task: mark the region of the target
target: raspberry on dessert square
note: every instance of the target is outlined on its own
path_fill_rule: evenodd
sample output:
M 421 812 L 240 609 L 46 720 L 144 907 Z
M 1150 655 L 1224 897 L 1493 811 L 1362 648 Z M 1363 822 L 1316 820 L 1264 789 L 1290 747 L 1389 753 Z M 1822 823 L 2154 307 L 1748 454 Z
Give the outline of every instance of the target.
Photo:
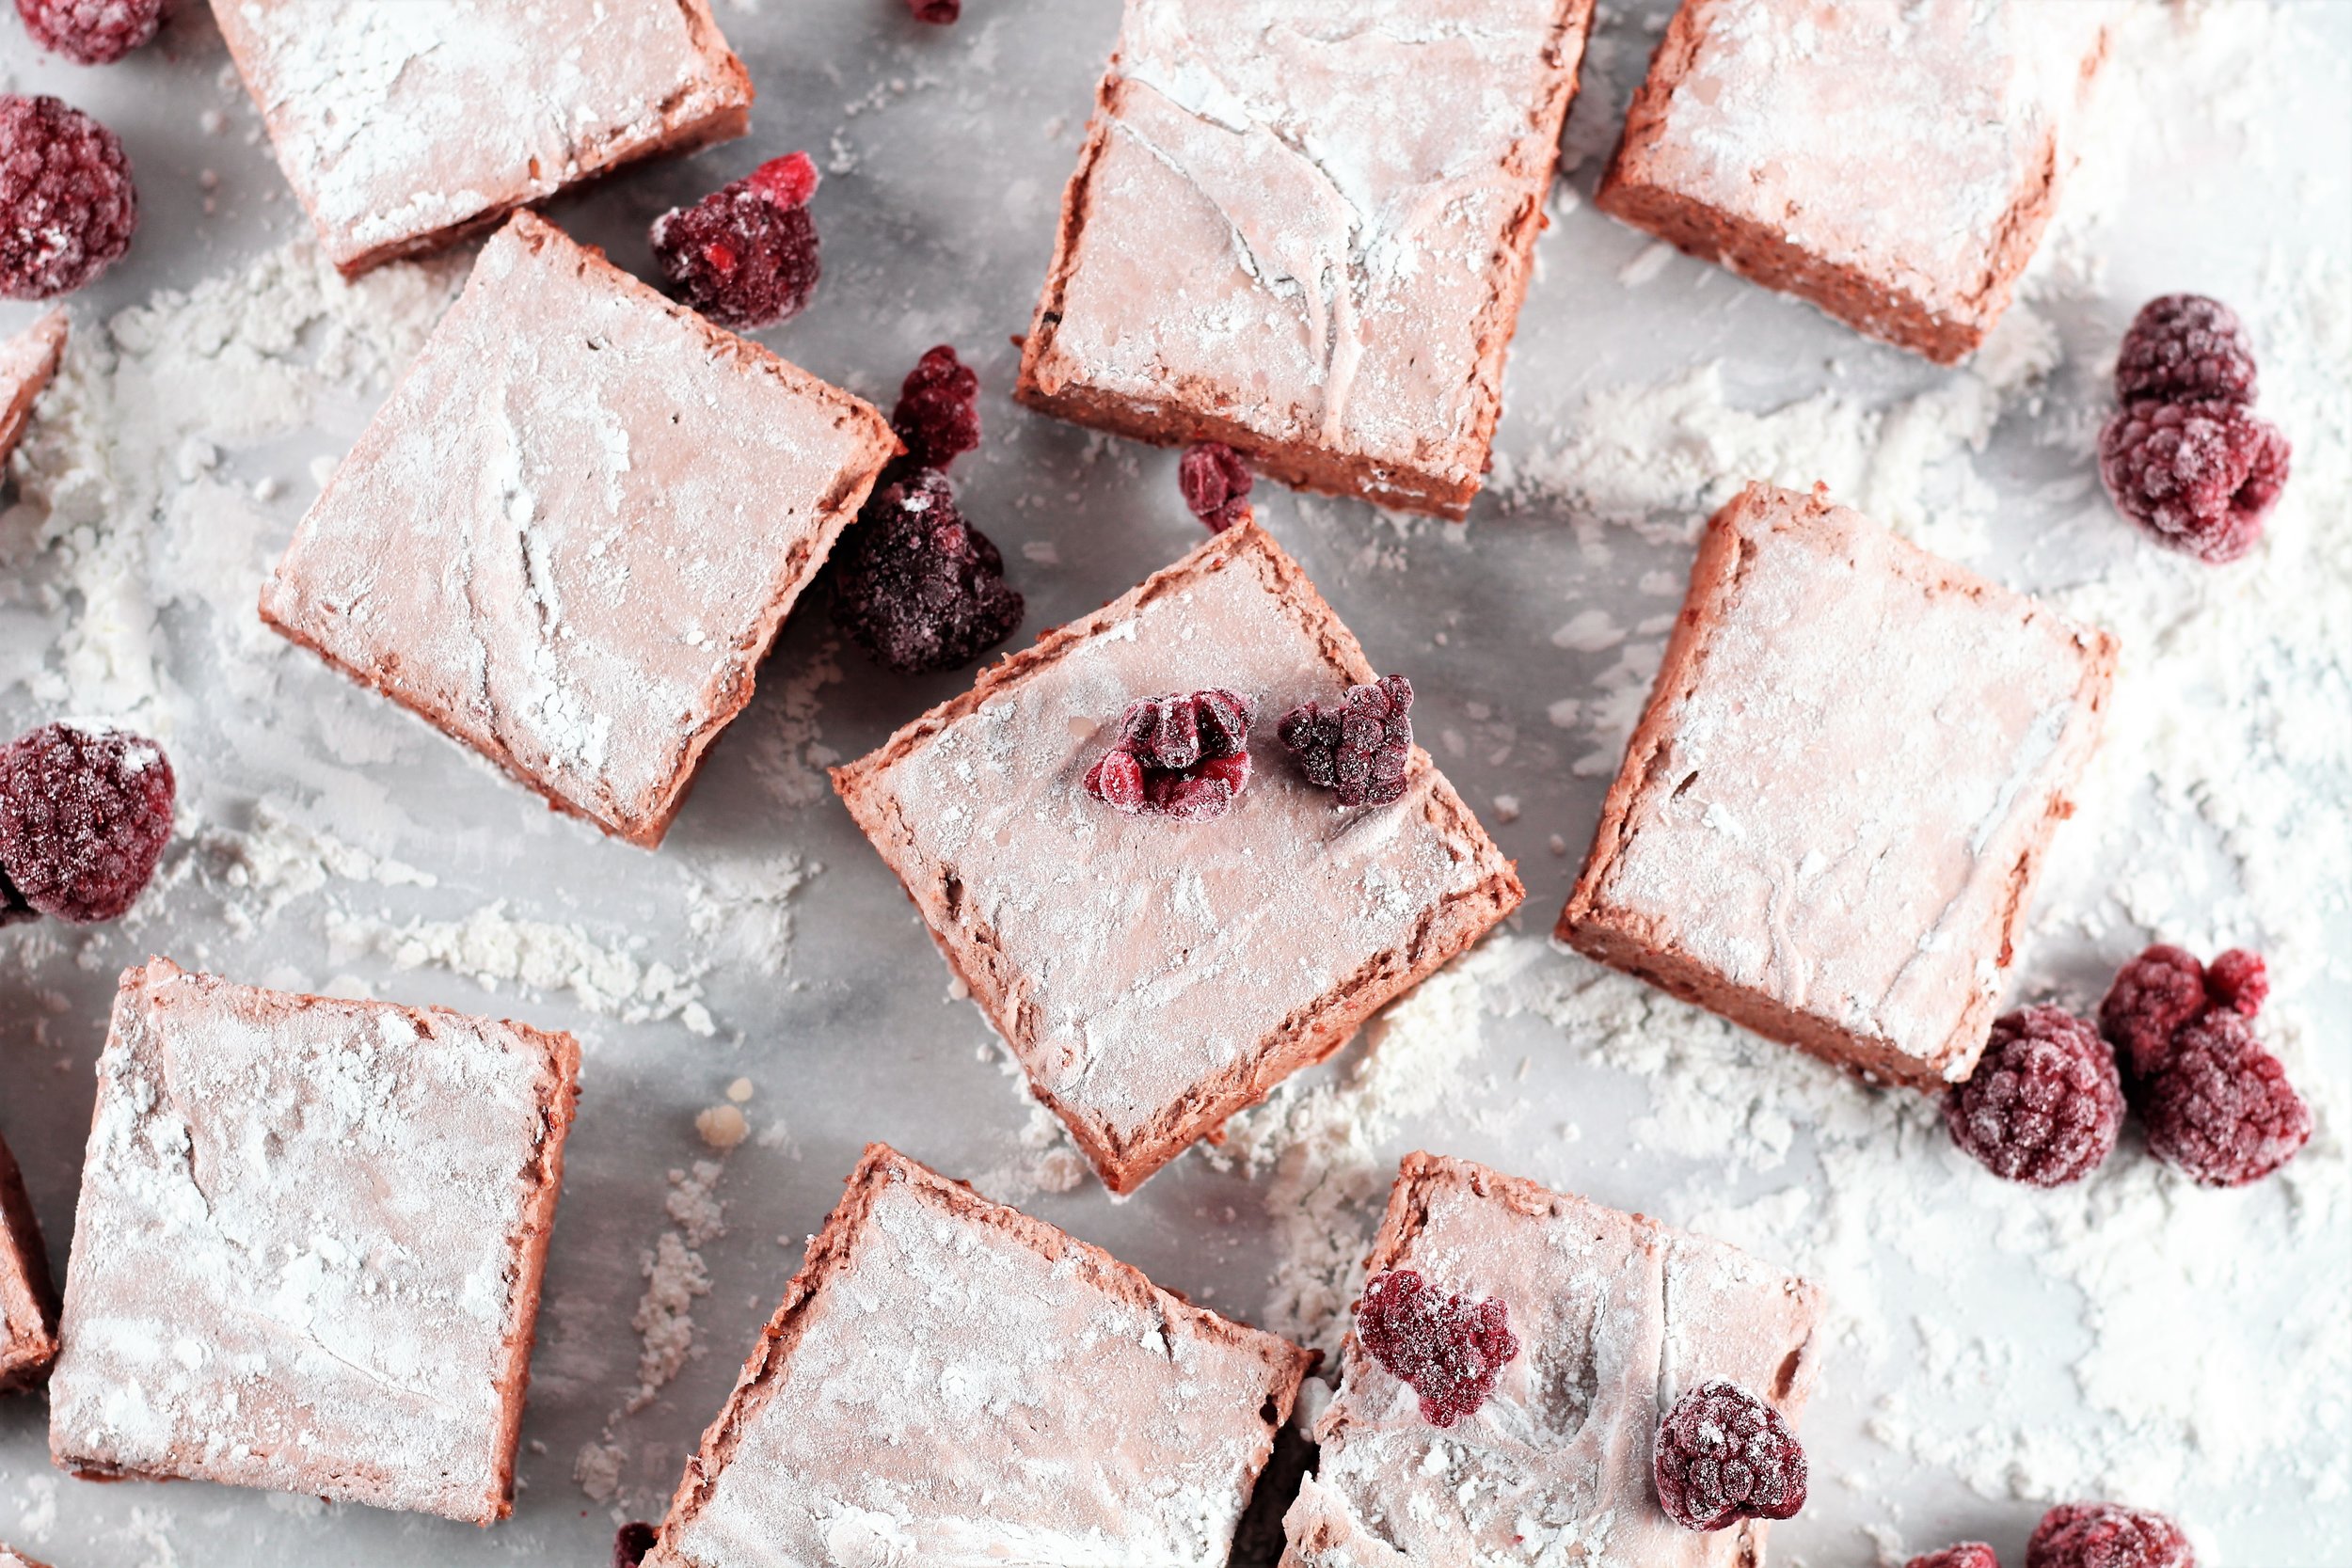
M 447 0 L 213 0 L 212 9 L 247 89 L 266 123 L 281 169 L 311 219 L 326 255 L 348 277 L 397 257 L 437 249 L 578 182 L 650 154 L 685 151 L 744 134 L 754 91 L 748 74 L 722 38 L 707 0 L 532 0 L 532 4 L 462 5 Z
M 1057 629 L 985 672 L 973 690 L 903 727 L 881 749 L 833 774 L 849 810 L 905 886 L 953 969 L 1019 1058 L 1036 1096 L 1060 1117 L 1106 1184 L 1123 1194 L 1295 1071 L 1337 1051 L 1365 1018 L 1464 949 L 1517 906 L 1524 893 L 1514 871 L 1424 752 L 1409 752 L 1400 798 L 1351 809 L 1307 776 L 1275 734 L 1282 714 L 1375 678 L 1355 640 L 1263 528 L 1246 523 L 1217 535 L 1104 609 Z M 1115 803 L 1099 764 L 1124 744 L 1134 704 L 1189 691 L 1243 715 L 1247 735 L 1200 748 L 1216 755 L 1175 804 Z
M 30 1386 L 42 1379 L 56 1353 L 56 1304 L 44 1244 L 16 1164 L 6 1143 L 0 1140 L 0 1393 Z
M 0 470 L 21 438 L 35 403 L 53 378 L 62 357 L 69 335 L 69 318 L 64 309 L 52 309 L 18 334 L 0 342 Z
M 86 1478 L 199 1479 L 492 1523 L 511 1512 L 514 1460 L 547 1250 L 577 1089 L 580 1053 L 571 1037 L 451 1012 L 254 990 L 154 959 L 124 974 L 103 1056 L 50 1393 L 52 1457 Z
M 2075 160 L 2083 106 L 2107 55 L 2119 8 L 2108 0 L 1684 0 L 1659 48 L 1596 200 L 1610 214 L 1769 287 L 1800 296 L 1864 333 L 1947 364 L 1967 356 L 1994 325 L 2041 239 Z
M 1981 1051 L 2052 832 L 2074 809 L 2068 794 L 2096 744 L 2117 653 L 2113 638 L 1921 550 L 1825 497 L 1752 484 L 1709 521 L 1657 680 L 1556 934 L 1577 949 L 1754 1029 L 1873 1078 L 1937 1091 L 1968 1075 Z
M 645 1568 L 765 1568 L 781 1563 L 1043 1563 L 1225 1564 L 1239 1519 L 1311 1361 L 1309 1352 L 1188 1304 L 1098 1249 L 978 1196 L 882 1145 L 869 1146 L 682 1479 Z
M 1148 441 L 1223 441 L 1282 483 L 1459 518 L 1481 484 L 1500 404 L 1502 372 L 1589 25 L 1592 0 L 1375 0 L 1332 17 L 1281 0 L 1127 0 L 1118 46 L 1064 202 L 1059 240 L 1025 351 L 1016 396 L 1043 411 Z
M 898 446 L 878 411 L 658 294 L 531 214 L 519 214 L 485 245 L 463 294 L 302 521 L 260 601 L 264 622 L 487 756 L 560 808 L 642 847 L 660 844 L 708 745 L 751 698 L 756 669 L 793 604 Z
M 1389 1350 L 1368 1332 L 1363 1303 L 1343 1349 L 1343 1384 L 1314 1427 L 1321 1461 L 1287 1514 L 1285 1568 L 1401 1568 L 1407 1563 L 1593 1560 L 1661 1568 L 1750 1568 L 1762 1561 L 1767 1522 L 1750 1517 L 1703 1534 L 1677 1524 L 1661 1507 L 1652 1478 L 1652 1433 L 1681 1395 L 1719 1380 L 1739 1386 L 1795 1423 L 1815 1383 L 1821 1296 L 1813 1284 L 1724 1244 L 1460 1160 L 1416 1153 L 1406 1157 L 1367 1263 L 1367 1301 L 1378 1301 L 1385 1281 L 1410 1280 L 1433 1296 L 1472 1303 L 1509 1333 L 1508 1354 L 1474 1407 L 1441 1426 L 1430 1420 L 1427 1378 Z

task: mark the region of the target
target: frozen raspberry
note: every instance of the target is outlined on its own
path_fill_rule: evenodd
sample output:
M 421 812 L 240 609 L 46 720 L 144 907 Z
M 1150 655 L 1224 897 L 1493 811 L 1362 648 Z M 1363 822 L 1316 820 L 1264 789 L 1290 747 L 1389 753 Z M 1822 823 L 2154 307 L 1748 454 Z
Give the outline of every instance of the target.
M 1359 1342 L 1382 1367 L 1415 1389 L 1423 1420 L 1443 1429 L 1474 1413 L 1490 1395 L 1502 1369 L 1518 1356 L 1520 1347 L 1508 1323 L 1507 1306 L 1498 1297 L 1473 1303 L 1462 1295 L 1442 1296 L 1412 1270 L 1387 1271 L 1369 1281 L 1357 1309 L 1356 1327 Z
M 661 271 L 687 304 L 721 325 L 740 331 L 767 327 L 795 316 L 807 306 L 819 279 L 818 237 L 805 206 L 818 185 L 818 171 L 806 152 L 795 152 L 762 165 L 746 178 L 730 183 L 690 207 L 674 208 L 655 220 L 649 237 Z
M 1024 596 L 1004 581 L 1002 555 L 990 540 L 961 518 L 946 476 L 927 469 L 890 484 L 870 500 L 834 554 L 834 616 L 842 629 L 887 668 L 907 674 L 960 667 L 1010 635 L 1024 615 Z
M 961 0 L 907 0 L 910 11 L 916 20 L 924 23 L 942 25 L 952 24 L 960 19 Z
M 2150 1150 L 2208 1187 L 2240 1186 L 2267 1176 L 2288 1161 L 2309 1140 L 2313 1125 L 2309 1108 L 2288 1082 L 2280 1060 L 2255 1039 L 2250 1023 L 2238 1012 L 2216 1009 L 2178 1030 L 2164 1059 L 2145 1086 L 2143 1111 Z
M 1372 684 L 1351 687 L 1341 704 L 1310 703 L 1289 712 L 1278 726 L 1278 737 L 1297 758 L 1302 770 L 1312 783 L 1336 791 L 1342 805 L 1385 804 L 1402 797 L 1413 737 L 1409 715 L 1414 691 L 1407 677 L 1391 674 Z
M 658 1540 L 658 1532 L 651 1524 L 642 1521 L 631 1521 L 621 1526 L 616 1532 L 612 1555 L 612 1568 L 638 1568 Z
M 1950 1090 L 1944 1110 L 1948 1132 L 1963 1150 L 2004 1179 L 2050 1188 L 2086 1178 L 2116 1147 L 2123 1113 L 2122 1088 L 2113 1054 L 2088 1023 L 2055 1006 L 2036 1006 L 1996 1019 L 1988 1044 L 1971 1078 Z
M 2231 948 L 2218 956 L 2205 968 L 2205 989 L 2212 1006 L 2250 1018 L 2258 1015 L 2269 990 L 2265 961 L 2260 955 L 2245 949 Z
M 2115 375 L 2118 395 L 2125 401 L 2153 397 L 2171 401 L 2217 400 L 2249 405 L 2256 400 L 2256 366 L 2240 320 L 2228 306 L 2203 295 L 2175 294 L 2154 298 L 2140 309 L 2121 343 Z
M 111 63 L 150 40 L 158 30 L 164 10 L 164 0 L 17 0 L 17 6 L 29 34 L 40 46 L 87 66 Z
M 2027 1545 L 2026 1568 L 2195 1568 L 2195 1555 L 2181 1528 L 2162 1513 L 2108 1504 L 2065 1504 L 2049 1510 L 2034 1531 Z
M 93 280 L 126 251 L 136 223 L 136 200 L 129 165 L 118 137 L 98 121 L 55 98 L 0 94 L 0 296 L 27 299 L 46 298 L 77 289 Z
M 1914 1557 L 1905 1563 L 1904 1568 L 2001 1568 L 1997 1557 L 1991 1545 L 1979 1542 L 1958 1544 L 1936 1551 Z
M 2176 402 L 2144 399 L 2127 402 L 2104 427 L 2098 444 L 2101 478 L 2116 506 L 2167 546 L 2215 564 L 2235 560 L 2252 547 L 2289 475 L 2291 448 L 2282 433 L 2237 404 L 2222 402 Z
M 27 733 L 0 751 L 0 863 L 23 904 L 39 912 L 79 923 L 115 919 L 127 911 L 148 882 L 171 832 L 176 783 L 168 761 L 154 742 L 118 729 L 54 723 Z
M 1120 736 L 1089 770 L 1084 784 L 1089 793 L 1124 815 L 1166 816 L 1190 823 L 1220 818 L 1246 787 L 1251 768 L 1246 740 L 1254 714 L 1248 700 L 1230 690 L 1211 689 L 1136 701 L 1122 715 Z
M 904 461 L 919 467 L 945 470 L 955 457 L 978 446 L 981 429 L 977 410 L 978 381 L 976 373 L 958 360 L 952 346 L 942 344 L 926 352 L 903 383 L 901 396 L 892 415 L 892 425 L 908 451 Z
M 2121 968 L 2100 1007 L 2100 1032 L 2118 1052 L 2124 1069 L 2137 1084 L 2154 1071 L 2169 1050 L 2174 1033 L 2207 1011 L 2209 1001 L 2205 968 L 2191 953 L 2168 943 L 2150 946 Z
M 1682 1528 L 1702 1532 L 1724 1528 L 1741 1517 L 1787 1519 L 1800 1512 L 1806 1498 L 1808 1466 L 1801 1446 L 1776 1408 L 1733 1383 L 1713 1379 L 1684 1394 L 1659 1424 L 1653 1449 L 1654 1478 L 1661 1508 Z
M 1184 448 L 1179 464 L 1179 483 L 1189 509 L 1215 534 L 1249 519 L 1252 514 L 1248 498 L 1253 486 L 1253 476 L 1245 459 L 1232 447 L 1217 442 L 1195 442 Z

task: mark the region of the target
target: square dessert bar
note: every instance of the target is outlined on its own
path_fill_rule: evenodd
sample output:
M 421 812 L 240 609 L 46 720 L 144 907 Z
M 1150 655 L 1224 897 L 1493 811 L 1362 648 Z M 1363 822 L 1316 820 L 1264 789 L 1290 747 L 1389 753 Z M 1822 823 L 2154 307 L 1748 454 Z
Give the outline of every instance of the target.
M 16 1551 L 5 1544 L 0 1544 L 0 1568 L 47 1568 L 47 1565 Z
M 323 249 L 347 277 L 397 257 L 438 248 L 572 184 L 649 154 L 688 150 L 743 134 L 754 92 L 748 74 L 723 40 L 706 0 L 514 0 L 495 6 L 438 0 L 213 0 L 212 8 L 236 66 L 266 124 L 283 172 L 313 222 Z
M 2074 162 L 2079 112 L 2107 55 L 2115 8 L 2105 0 L 1685 0 L 1666 32 L 1596 200 L 1605 212 L 1770 287 L 1795 294 L 1865 333 L 1947 364 L 1965 356 L 1994 325 L 2041 239 Z
M 31 1386 L 42 1378 L 56 1354 L 56 1305 L 44 1244 L 17 1165 L 6 1143 L 0 1141 L 0 1393 Z
M 69 334 L 69 316 L 59 308 L 42 316 L 23 331 L 0 342 L 0 466 L 4 466 L 23 435 L 34 404 L 49 384 L 60 363 Z
M 2113 638 L 1920 550 L 1824 497 L 1752 484 L 1708 522 L 1677 625 L 1557 934 L 1579 950 L 1752 1028 L 1871 1077 L 1937 1090 L 1973 1070 L 2054 830 L 2074 809 L 2068 794 L 2097 741 L 2117 653 Z
M 791 606 L 899 447 L 876 410 L 663 297 L 529 213 L 518 214 L 486 244 L 462 295 L 306 515 L 261 598 L 261 616 L 276 629 L 477 750 L 561 808 L 642 847 L 660 844 L 707 748 L 751 698 L 755 672 Z
M 1401 800 L 1349 811 L 1309 783 L 1273 734 L 1283 713 L 1375 677 L 1358 644 L 1290 559 L 1254 524 L 1224 531 L 1103 610 L 1057 629 L 985 672 L 973 690 L 902 728 L 882 748 L 833 774 L 849 810 L 907 889 L 951 966 L 1019 1058 L 1036 1096 L 1062 1118 L 1104 1182 L 1122 1194 L 1292 1073 L 1335 1052 L 1368 1016 L 1469 945 L 1519 903 L 1524 892 L 1512 868 L 1425 753 L 1413 751 Z M 1255 704 L 1249 781 L 1227 816 L 1206 823 L 1120 815 L 1083 787 L 1089 769 L 1119 736 L 1123 712 L 1134 700 L 1217 687 Z
M 1462 1161 L 1417 1153 L 1406 1157 L 1368 1262 L 1368 1278 L 1408 1270 L 1440 1295 L 1499 1301 L 1518 1348 L 1480 1406 L 1442 1430 L 1426 1420 L 1417 1394 L 1348 1335 L 1341 1390 L 1315 1425 L 1321 1463 L 1286 1515 L 1286 1568 L 1407 1568 L 1407 1564 L 1552 1562 L 1648 1568 L 1759 1568 L 1768 1525 L 1752 1519 L 1706 1534 L 1682 1528 L 1659 1507 L 1651 1470 L 1655 1426 L 1683 1393 L 1715 1378 L 1736 1383 L 1797 1422 L 1816 1377 L 1820 1294 L 1813 1285 L 1727 1245 Z
M 1224 1568 L 1237 1524 L 1312 1356 L 1295 1345 L 1191 1306 L 1105 1254 L 976 1194 L 880 1144 L 869 1147 L 685 1473 L 645 1568 L 771 1568 L 815 1563 L 1095 1563 L 1131 1568 Z
M 1481 483 L 1499 411 L 1502 371 L 1587 34 L 1592 0 L 1366 0 L 1335 20 L 1285 0 L 1127 0 L 1119 41 L 1064 204 L 1057 250 L 1025 349 L 1016 395 L 1040 409 L 1145 441 L 1227 441 L 1283 483 L 1460 518 Z
M 209 1480 L 491 1523 L 511 1512 L 515 1453 L 548 1244 L 577 1091 L 579 1051 L 571 1037 L 455 1013 L 252 990 L 154 959 L 124 975 L 103 1055 L 50 1397 L 52 1458 L 83 1477 Z

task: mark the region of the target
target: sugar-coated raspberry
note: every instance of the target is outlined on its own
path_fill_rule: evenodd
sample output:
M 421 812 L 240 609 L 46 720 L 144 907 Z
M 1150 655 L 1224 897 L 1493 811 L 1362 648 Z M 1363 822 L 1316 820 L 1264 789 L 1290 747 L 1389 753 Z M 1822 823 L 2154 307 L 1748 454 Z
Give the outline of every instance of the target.
M 1509 1327 L 1507 1305 L 1498 1297 L 1473 1302 L 1460 1295 L 1442 1295 L 1413 1270 L 1386 1271 L 1369 1281 L 1357 1308 L 1356 1330 L 1359 1343 L 1388 1371 L 1415 1389 L 1423 1420 L 1444 1429 L 1475 1412 L 1490 1395 L 1501 1370 L 1518 1355 L 1520 1345 Z
M 119 137 L 94 119 L 53 97 L 0 94 L 0 295 L 24 299 L 47 298 L 86 286 L 126 252 L 136 224 L 136 198 L 129 165 Z
M 1682 1395 L 1658 1426 L 1653 1451 L 1654 1479 L 1661 1507 L 1685 1529 L 1709 1531 L 1725 1528 L 1742 1517 L 1787 1519 L 1800 1512 L 1806 1498 L 1808 1467 L 1802 1447 L 1776 1408 L 1730 1381 L 1711 1380 Z
M 1004 580 L 1002 556 L 992 541 L 961 517 L 946 476 L 925 469 L 890 484 L 868 502 L 834 554 L 834 616 L 839 627 L 884 665 L 902 673 L 961 667 L 1011 634 L 1024 616 L 1024 596 Z
M 17 0 L 18 8 L 29 34 L 41 46 L 87 66 L 111 63 L 151 40 L 160 27 L 165 0 Z
M 1906 1561 L 1903 1568 L 2001 1568 L 1997 1556 L 1989 1544 L 1979 1542 L 1966 1542 L 1914 1557 Z
M 2233 403 L 2143 399 L 2128 402 L 2110 419 L 2098 438 L 2101 478 L 2116 506 L 2169 546 L 2215 564 L 2235 560 L 2254 546 L 2290 473 L 2291 447 L 2280 430 Z
M 2050 1188 L 2086 1178 L 2114 1150 L 2124 1113 L 2122 1085 L 2114 1056 L 2088 1023 L 2055 1006 L 2036 1006 L 1996 1019 L 1987 1045 L 1971 1078 L 1949 1090 L 1944 1111 L 1948 1132 L 1963 1150 L 2004 1179 Z
M 818 171 L 806 152 L 795 152 L 764 164 L 744 179 L 733 182 L 691 206 L 668 210 L 651 225 L 650 241 L 662 272 L 687 304 L 718 324 L 738 331 L 768 327 L 796 315 L 808 305 L 820 277 L 817 230 L 805 206 L 817 188 Z
M 155 742 L 119 729 L 53 722 L 23 735 L 0 751 L 0 862 L 23 904 L 41 913 L 81 924 L 117 918 L 126 911 L 146 885 L 171 833 L 176 782 L 169 762 Z
M 1390 803 L 1404 795 L 1413 738 L 1409 713 L 1414 692 L 1407 677 L 1391 674 L 1370 684 L 1350 687 L 1340 704 L 1311 702 L 1289 712 L 1278 725 L 1278 736 L 1311 782 L 1335 791 L 1343 806 Z
M 951 345 L 941 344 L 926 352 L 903 383 L 901 395 L 892 415 L 892 425 L 908 451 L 903 461 L 921 467 L 945 470 L 956 456 L 977 447 L 981 435 L 977 408 L 978 382 L 976 372 L 959 361 Z
M 2052 1508 L 2038 1525 L 2027 1545 L 2026 1568 L 2195 1568 L 2194 1552 L 2180 1527 L 2162 1513 L 2105 1503 L 2076 1503 Z
M 615 1536 L 612 1556 L 612 1568 L 638 1568 L 656 1543 L 659 1536 L 655 1527 L 644 1521 L 631 1521 L 619 1527 Z
M 2206 994 L 2213 1006 L 2230 1010 L 2250 1019 L 2258 1014 L 2270 990 L 2265 962 L 2262 956 L 2246 949 L 2232 948 L 2221 953 L 2205 969 Z
M 1219 688 L 1133 702 L 1122 716 L 1119 737 L 1089 771 L 1084 784 L 1089 794 L 1126 816 L 1167 816 L 1189 823 L 1222 817 L 1246 787 L 1251 770 L 1246 737 L 1254 716 L 1252 705 L 1241 695 Z
M 2142 1107 L 2151 1152 L 2185 1171 L 2202 1186 L 2241 1186 L 2273 1173 L 2307 1143 L 2313 1128 L 2310 1109 L 2288 1082 L 2281 1063 L 2254 1037 L 2251 1025 L 2241 1013 L 2217 1008 L 2179 1029 L 2167 1054 L 2145 1086 Z
M 2249 404 L 2256 400 L 2257 368 L 2240 319 L 2226 304 L 2200 294 L 2172 294 L 2153 299 L 2140 309 L 2121 343 L 2115 375 L 2118 395 L 2126 401 L 2147 397 L 2176 401 L 2217 400 Z
M 1220 532 L 1250 518 L 1253 512 L 1248 499 L 1255 479 L 1244 457 L 1231 446 L 1216 442 L 1196 442 L 1184 447 L 1179 461 L 1179 483 L 1189 509 L 1213 532 Z
M 924 23 L 942 25 L 952 24 L 960 19 L 961 0 L 906 0 L 910 10 L 916 20 Z
M 2159 943 L 2149 947 L 2121 967 L 2100 1006 L 2100 1031 L 2118 1053 L 2124 1068 L 2137 1084 L 2154 1071 L 2169 1050 L 2174 1033 L 2208 1010 L 2207 973 L 2199 959 L 2179 946 Z

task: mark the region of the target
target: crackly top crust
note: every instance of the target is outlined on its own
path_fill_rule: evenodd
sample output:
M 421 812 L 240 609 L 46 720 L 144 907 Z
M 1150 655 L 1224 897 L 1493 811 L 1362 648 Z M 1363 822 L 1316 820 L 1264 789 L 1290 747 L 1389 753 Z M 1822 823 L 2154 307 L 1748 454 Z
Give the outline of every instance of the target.
M 875 409 L 667 300 L 527 212 L 488 241 L 460 298 L 307 515 L 261 599 L 263 619 L 482 752 L 563 807 L 642 846 L 660 843 L 707 746 L 751 697 L 755 671 L 787 612 L 898 446 Z
M 56 1354 L 56 1303 L 45 1247 L 13 1156 L 5 1142 L 0 1140 L 0 1392 L 35 1383 Z
M 326 254 L 348 274 L 492 224 L 508 211 L 634 158 L 741 135 L 753 94 L 748 73 L 726 47 L 705 0 L 504 0 L 491 7 L 451 0 L 212 0 L 215 16 L 270 133 L 284 174 L 313 220 Z
M 69 334 L 69 316 L 61 307 L 48 312 L 19 333 L 0 342 L 0 467 L 4 467 L 21 438 L 33 405 L 53 377 L 60 362 Z
M 193 1478 L 346 1499 L 485 1523 L 505 1516 L 546 1246 L 576 1092 L 579 1049 L 570 1037 L 454 1013 L 260 990 L 155 960 L 125 974 L 103 1055 L 51 1395 L 51 1452 L 62 1466 L 87 1474 Z
M 870 1146 L 683 1480 L 647 1568 L 776 1568 L 807 1563 L 917 1562 L 941 1568 L 993 1568 L 1002 1563 L 1094 1563 L 1130 1568 L 1223 1568 L 1238 1519 L 1309 1362 L 1308 1352 L 1183 1302 L 1105 1254 L 943 1178 L 882 1145 Z

